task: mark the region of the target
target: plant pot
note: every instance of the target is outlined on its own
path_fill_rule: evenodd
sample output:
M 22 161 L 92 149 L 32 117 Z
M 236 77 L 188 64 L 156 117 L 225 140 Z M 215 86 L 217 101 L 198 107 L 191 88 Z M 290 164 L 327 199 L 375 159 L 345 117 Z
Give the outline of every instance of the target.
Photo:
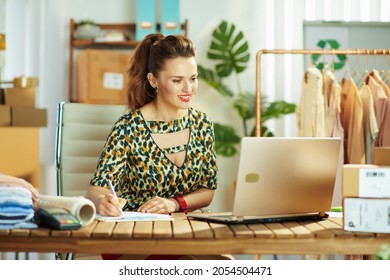
M 94 39 L 100 35 L 100 30 L 99 26 L 91 24 L 85 24 L 77 26 L 76 30 L 74 34 L 74 38 L 77 39 Z

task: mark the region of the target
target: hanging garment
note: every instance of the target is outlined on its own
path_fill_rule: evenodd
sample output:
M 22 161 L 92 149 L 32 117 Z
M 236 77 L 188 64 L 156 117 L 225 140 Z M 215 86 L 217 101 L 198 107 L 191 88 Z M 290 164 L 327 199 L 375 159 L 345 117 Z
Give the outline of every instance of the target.
M 340 94 L 341 88 L 337 81 L 333 72 L 329 70 L 324 68 L 322 71 L 323 79 L 323 90 L 324 106 L 325 128 L 325 137 L 339 137 L 343 136 L 343 130 L 340 121 Z
M 302 83 L 302 91 L 299 104 L 296 111 L 297 117 L 298 130 L 299 136 L 306 137 L 321 137 L 325 136 L 324 103 L 324 99 L 322 93 L 322 75 L 320 71 L 314 66 L 309 66 L 305 73 Z
M 328 114 L 325 108 L 325 123 L 329 122 L 328 123 L 328 128 L 332 127 L 332 131 L 330 133 L 330 137 L 336 138 L 340 138 L 342 143 L 344 143 L 344 130 L 341 124 L 340 114 L 341 112 L 340 102 L 341 86 L 337 81 L 334 76 L 332 72 L 329 72 L 331 79 L 333 75 L 333 81 L 331 85 L 329 96 L 328 109 Z M 338 170 L 341 171 L 336 174 L 334 192 L 332 201 L 332 205 L 342 205 L 342 176 L 341 172 L 344 161 L 344 146 L 345 145 L 341 144 L 339 156 Z M 324 95 L 324 101 L 325 99 L 325 93 Z
M 390 90 L 388 86 L 384 83 L 380 76 L 380 75 L 377 70 L 373 70 L 370 74 L 375 80 L 377 82 L 384 92 L 387 98 L 387 102 L 385 102 L 385 110 L 382 124 L 381 124 L 379 132 L 378 145 L 379 146 L 390 146 Z
M 343 79 L 341 86 L 341 123 L 344 129 L 344 164 L 365 164 L 365 154 L 363 130 L 363 110 L 361 98 L 358 94 L 358 90 L 353 80 L 349 80 Z
M 375 143 L 375 146 L 380 146 L 383 142 L 384 120 L 385 120 L 387 108 L 388 98 L 385 93 L 381 86 L 377 83 L 376 79 L 372 76 L 375 74 L 370 74 L 370 75 L 367 80 L 367 83 L 371 91 L 373 97 L 373 101 L 375 110 L 377 123 L 379 131 L 378 133 L 377 140 Z
M 362 101 L 363 111 L 363 128 L 364 140 L 366 163 L 370 165 L 373 161 L 373 153 L 374 143 L 376 142 L 379 131 L 376 118 L 374 105 L 373 98 L 369 85 L 363 85 L 359 91 L 359 95 Z
M 334 116 L 334 122 L 333 129 L 331 135 L 331 137 L 344 139 L 344 130 L 341 123 L 341 87 L 339 83 L 338 83 L 336 79 L 332 85 L 331 92 L 330 104 L 331 112 Z

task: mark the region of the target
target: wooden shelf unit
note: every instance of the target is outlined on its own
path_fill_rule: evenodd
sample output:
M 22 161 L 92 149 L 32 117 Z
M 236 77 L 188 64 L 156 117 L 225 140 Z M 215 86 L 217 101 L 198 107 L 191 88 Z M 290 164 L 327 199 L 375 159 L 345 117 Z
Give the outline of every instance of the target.
M 69 87 L 68 100 L 71 102 L 77 102 L 77 98 L 73 96 L 73 86 L 74 75 L 73 71 L 74 67 L 74 53 L 75 49 L 89 49 L 87 48 L 96 49 L 133 49 L 137 46 L 139 42 L 134 40 L 128 40 L 116 42 L 96 42 L 92 39 L 88 40 L 84 39 L 75 39 L 74 36 L 77 27 L 77 23 L 72 19 L 70 19 L 69 30 L 70 28 L 69 49 Z M 136 23 L 114 23 L 110 24 L 106 23 L 102 23 L 98 25 L 102 31 L 107 30 L 124 31 L 125 33 L 130 32 L 131 34 L 135 34 L 136 27 Z M 184 35 L 187 35 L 187 29 L 188 23 L 186 19 L 185 21 L 181 26 Z M 161 23 L 157 23 L 157 30 L 160 30 Z

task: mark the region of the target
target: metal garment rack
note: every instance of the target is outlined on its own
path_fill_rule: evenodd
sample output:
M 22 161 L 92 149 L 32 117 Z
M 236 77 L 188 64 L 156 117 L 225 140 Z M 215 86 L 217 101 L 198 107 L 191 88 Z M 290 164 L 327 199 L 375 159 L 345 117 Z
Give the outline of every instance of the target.
M 347 61 L 349 55 L 390 55 L 390 49 L 306 49 L 286 50 L 280 49 L 268 50 L 264 49 L 258 51 L 256 55 L 256 85 L 255 110 L 256 108 L 255 115 L 256 120 L 255 127 L 255 136 L 260 137 L 261 135 L 261 59 L 262 55 L 269 54 L 292 54 L 311 55 L 315 54 L 324 55 L 341 55 L 339 54 L 347 55 Z

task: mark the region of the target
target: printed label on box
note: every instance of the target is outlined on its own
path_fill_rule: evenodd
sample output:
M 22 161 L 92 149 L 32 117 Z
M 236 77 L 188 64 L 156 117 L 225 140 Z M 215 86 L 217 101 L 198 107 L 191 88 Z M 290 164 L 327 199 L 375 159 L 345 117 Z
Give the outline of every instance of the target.
M 390 199 L 360 198 L 344 198 L 344 229 L 349 231 L 375 232 L 380 233 L 390 233 Z
M 359 183 L 360 181 L 359 196 L 362 197 L 390 197 L 390 169 L 380 168 L 371 169 L 363 169 L 359 170 Z
M 124 75 L 116 73 L 105 72 L 103 76 L 103 87 L 107 89 L 122 90 L 124 87 Z

